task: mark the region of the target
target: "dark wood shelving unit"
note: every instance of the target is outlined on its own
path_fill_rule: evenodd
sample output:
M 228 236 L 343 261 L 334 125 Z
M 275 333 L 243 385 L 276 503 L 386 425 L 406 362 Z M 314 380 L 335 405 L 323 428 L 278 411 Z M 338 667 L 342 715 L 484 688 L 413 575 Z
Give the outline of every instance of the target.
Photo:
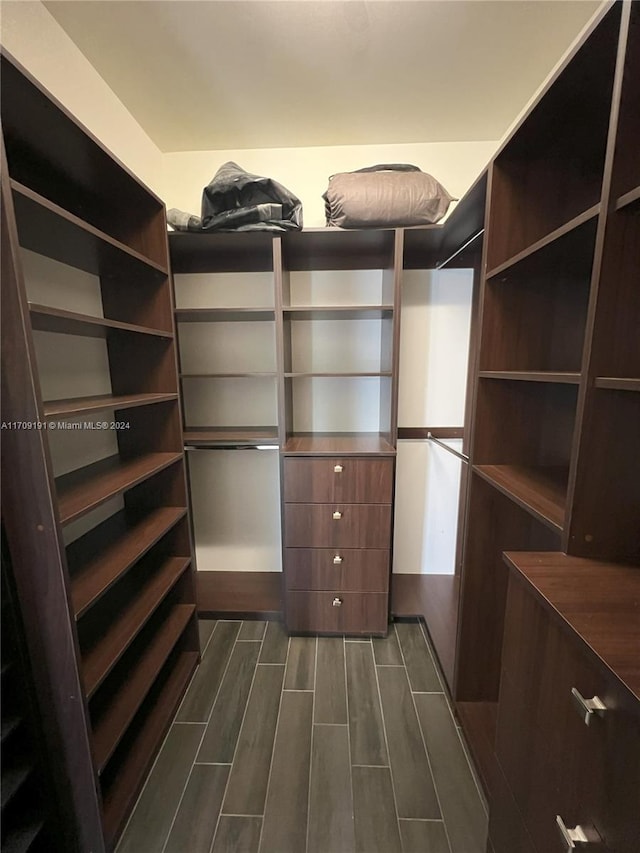
M 69 265 L 97 275 L 105 275 L 112 269 L 127 269 L 131 275 L 151 272 L 160 278 L 168 275 L 168 270 L 125 244 L 118 241 L 30 189 L 12 180 L 11 187 L 13 192 L 15 213 L 21 235 L 21 245 L 33 251 Z
M 290 435 L 283 449 L 284 455 L 338 455 L 342 456 L 351 455 L 395 455 L 395 448 L 385 437 L 374 433 L 346 434 L 295 434 Z
M 113 696 L 99 715 L 93 731 L 93 746 L 98 774 L 102 772 L 154 682 L 165 661 L 171 653 L 195 611 L 195 605 L 176 605 L 151 641 L 136 661 L 134 666 L 127 674 L 126 687 Z
M 166 534 L 186 515 L 186 507 L 168 507 L 155 508 L 139 519 L 129 519 L 125 511 L 119 512 L 67 547 L 67 558 L 71 579 L 71 594 L 75 616 L 78 620 L 94 604 Z
M 278 445 L 278 426 L 264 427 L 242 427 L 191 427 L 184 430 L 184 442 L 186 446 L 199 447 L 197 446 L 214 447 L 218 445 L 244 445 L 248 446 L 269 445 Z
M 160 674 L 160 682 L 156 681 L 151 699 L 142 709 L 143 715 L 138 714 L 134 720 L 131 742 L 125 737 L 114 754 L 108 768 L 110 774 L 102 777 L 104 824 L 107 843 L 112 847 L 124 827 L 127 816 L 131 810 L 156 754 L 161 744 L 198 661 L 198 652 L 186 651 L 179 654 L 175 660 L 168 660 L 172 665 L 168 673 L 164 671 Z
M 350 372 L 288 372 L 284 373 L 284 379 L 307 378 L 319 377 L 330 378 L 352 378 L 354 379 L 372 377 L 392 377 L 392 371 L 370 372 Z
M 94 317 L 39 304 L 29 303 L 32 327 L 34 330 L 88 337 L 105 338 L 112 334 L 122 332 L 149 335 L 170 340 L 173 336 L 172 332 L 149 328 L 100 317 Z
M 180 380 L 191 379 L 213 379 L 236 378 L 276 378 L 278 373 L 274 372 L 229 372 L 207 373 L 180 373 Z
M 61 476 L 56 479 L 60 521 L 64 525 L 84 515 L 110 498 L 135 486 L 182 459 L 182 453 L 148 453 L 134 459 L 123 459 L 119 456 L 109 457 L 86 467 Z
M 499 853 L 561 850 L 555 816 L 597 831 L 603 848 L 634 853 L 638 836 L 637 802 L 627 792 L 638 789 L 637 735 L 640 707 L 637 684 L 628 691 L 640 651 L 637 612 L 640 595 L 640 458 L 635 450 L 640 429 L 640 287 L 640 222 L 636 205 L 640 174 L 640 3 L 613 2 L 598 13 L 588 30 L 490 164 L 477 364 L 474 374 L 469 483 L 453 693 L 456 710 L 489 800 L 489 849 Z M 585 697 L 600 696 L 617 712 L 587 729 L 576 715 L 570 698 L 573 686 Z
M 43 401 L 44 414 L 47 420 L 68 416 L 94 413 L 106 410 L 122 410 L 164 402 L 177 400 L 178 394 L 166 394 L 145 393 L 141 394 L 121 395 L 103 395 L 92 397 L 61 400 Z
M 2 122 L 7 161 L 2 170 L 3 417 L 18 421 L 48 422 L 48 429 L 9 435 L 3 445 L 3 514 L 27 643 L 37 654 L 36 701 L 43 705 L 46 752 L 55 765 L 56 795 L 65 801 L 64 849 L 110 853 L 199 658 L 199 651 L 180 415 L 174 325 L 164 205 L 7 54 L 2 54 Z M 65 380 L 72 394 L 73 377 L 57 376 L 60 399 L 42 400 L 39 381 L 48 351 L 63 352 L 78 337 L 97 338 L 107 373 L 95 379 L 108 393 L 65 396 Z M 77 313 L 61 272 L 52 275 L 56 307 L 28 302 L 29 283 L 20 255 L 21 247 L 74 269 L 106 316 Z M 52 436 L 64 429 L 82 428 L 94 463 L 68 471 L 75 459 L 65 456 Z M 111 412 L 127 426 L 113 431 L 117 453 L 100 459 L 101 413 Z M 90 513 L 117 495 L 120 504 L 105 521 Z M 16 829 L 15 842 L 28 842 L 28 824 Z M 61 836 L 43 849 L 58 849 Z M 69 472 L 53 478 L 55 469 Z M 12 742 L 22 725 L 6 739 Z
M 238 322 L 275 321 L 275 309 L 267 307 L 257 307 L 255 308 L 216 308 L 176 309 L 175 313 L 176 321 L 185 323 L 220 322 Z
M 377 305 L 355 306 L 283 306 L 284 319 L 309 321 L 318 320 L 345 320 L 390 319 L 393 315 L 394 305 Z
M 552 529 L 561 532 L 564 524 L 568 472 L 568 468 L 556 467 L 533 468 L 515 465 L 478 465 L 473 468 L 480 476 L 520 506 Z

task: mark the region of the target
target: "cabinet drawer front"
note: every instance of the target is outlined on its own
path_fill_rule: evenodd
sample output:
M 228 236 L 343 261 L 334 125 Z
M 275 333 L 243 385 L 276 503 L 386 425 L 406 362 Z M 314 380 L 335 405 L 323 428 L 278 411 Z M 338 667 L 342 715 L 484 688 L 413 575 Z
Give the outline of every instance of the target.
M 342 504 L 299 504 L 285 504 L 285 546 L 297 548 L 332 548 L 336 547 L 386 549 L 390 548 L 391 520 L 391 507 L 386 505 Z M 334 518 L 337 513 L 340 517 Z
M 386 634 L 388 619 L 388 596 L 383 593 L 360 593 L 336 591 L 289 591 L 286 596 L 287 608 L 287 626 L 290 631 L 299 632 L 346 634 Z
M 285 553 L 285 573 L 287 590 L 334 590 L 376 592 L 388 592 L 390 564 L 390 554 L 388 550 L 377 550 L 369 549 L 359 550 L 335 548 L 330 549 L 286 548 Z
M 284 462 L 284 498 L 286 502 L 327 503 L 333 502 L 352 503 L 391 503 L 393 491 L 393 460 L 388 458 L 383 459 L 341 458 L 295 458 L 287 457 Z
M 565 632 L 522 585 L 512 580 L 509 586 L 496 746 L 497 755 L 537 849 L 554 853 L 564 851 L 554 818 L 559 814 L 568 826 L 581 825 L 591 838 L 601 837 L 605 846 L 594 846 L 594 853 L 601 849 L 614 850 L 618 853 L 635 853 L 640 832 L 640 813 L 637 793 L 640 788 L 640 708 L 616 679 L 597 664 L 577 638 Z M 600 697 L 607 709 L 602 717 L 594 716 L 586 726 L 572 700 L 571 689 L 576 688 L 584 698 Z

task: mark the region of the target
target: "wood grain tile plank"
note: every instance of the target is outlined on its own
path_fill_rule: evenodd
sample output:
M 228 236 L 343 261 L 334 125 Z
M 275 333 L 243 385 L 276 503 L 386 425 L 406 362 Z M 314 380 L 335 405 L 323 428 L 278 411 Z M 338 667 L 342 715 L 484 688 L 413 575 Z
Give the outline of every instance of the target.
M 237 640 L 256 640 L 261 641 L 264 636 L 267 624 L 265 621 L 253 620 L 244 620 Z
M 399 823 L 402 843 L 403 853 L 451 853 L 443 821 L 425 821 L 401 819 Z
M 314 723 L 326 723 L 347 724 L 346 683 L 344 643 L 341 637 L 318 637 L 314 717 Z
M 443 688 L 440 681 L 419 623 L 406 623 L 396 622 L 395 627 L 403 654 L 412 691 L 427 692 L 442 692 Z
M 348 707 L 351 747 L 351 763 L 361 765 L 389 765 L 388 757 L 384 738 L 384 731 L 371 644 L 350 643 L 345 645 L 347 676 Z
M 220 621 L 217 625 L 201 663 L 188 689 L 176 718 L 177 722 L 206 722 L 208 718 L 236 639 L 241 623 L 237 622 Z
M 289 638 L 282 623 L 277 621 L 268 621 L 262 647 L 259 663 L 283 664 L 286 662 Z
M 378 667 L 378 674 L 384 721 L 386 731 L 398 816 L 403 818 L 436 819 L 441 818 L 435 789 L 406 673 L 405 667 Z
M 309 808 L 309 820 L 307 853 L 355 853 L 355 842 L 352 793 L 349 759 L 348 727 L 339 725 L 314 725 L 313 730 Z
M 221 815 L 219 824 L 211 853 L 258 853 L 258 849 L 262 823 L 262 817 L 244 817 Z
M 352 767 L 356 853 L 402 853 L 397 816 L 395 812 L 390 770 L 383 767 Z
M 444 695 L 416 695 L 415 699 L 420 723 L 429 755 L 444 819 L 451 843 L 452 853 L 483 853 L 486 844 L 487 818 Z
M 118 853 L 161 853 L 165 843 L 204 731 L 204 725 L 174 725 L 170 730 L 118 846 Z
M 263 815 L 265 802 L 284 673 L 284 666 L 258 665 L 239 737 L 223 807 L 223 813 L 235 815 Z
M 378 665 L 398 665 L 403 666 L 404 664 L 398 641 L 397 636 L 391 625 L 387 638 L 372 638 L 373 647 L 375 662 Z
M 208 619 L 199 619 L 198 622 L 199 639 L 201 652 L 204 653 L 207 644 L 216 626 L 216 620 Z
M 196 761 L 216 763 L 232 763 L 240 728 L 251 688 L 260 649 L 259 644 L 254 642 L 236 643 L 230 658 L 229 663 L 218 693 Z
M 164 853 L 209 853 L 215 832 L 229 773 L 231 767 L 220 765 L 194 765 L 171 832 Z
M 264 814 L 264 822 L 260 848 L 261 853 L 301 853 L 306 846 L 312 723 L 313 693 L 297 692 L 283 692 L 274 749 L 273 759 Z
M 284 682 L 284 690 L 313 690 L 315 681 L 316 637 L 291 637 Z

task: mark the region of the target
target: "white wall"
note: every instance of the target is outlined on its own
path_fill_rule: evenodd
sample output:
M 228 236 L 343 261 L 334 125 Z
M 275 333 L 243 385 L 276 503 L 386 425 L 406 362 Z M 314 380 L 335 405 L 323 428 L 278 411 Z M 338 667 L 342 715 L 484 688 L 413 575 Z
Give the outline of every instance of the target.
M 323 193 L 327 187 L 329 176 L 337 172 L 348 171 L 380 163 L 412 163 L 436 177 L 454 197 L 461 197 L 477 177 L 490 159 L 497 146 L 497 141 L 411 144 L 232 150 L 178 152 L 165 154 L 163 159 L 164 171 L 162 195 L 168 208 L 174 207 L 194 213 L 200 214 L 202 190 L 223 163 L 231 159 L 249 172 L 274 178 L 298 196 L 303 202 L 304 227 L 321 227 L 325 225 Z
M 403 278 L 401 327 L 399 406 L 399 425 L 403 427 L 463 426 L 471 307 L 472 273 L 466 269 L 445 271 L 407 271 Z M 394 539 L 394 573 L 454 574 L 459 487 L 462 462 L 430 442 L 403 440 L 398 442 Z
M 94 68 L 80 51 L 39 0 L 3 0 L 0 4 L 0 41 L 12 56 L 19 62 L 114 154 L 157 194 L 161 195 L 162 155 L 160 151 Z

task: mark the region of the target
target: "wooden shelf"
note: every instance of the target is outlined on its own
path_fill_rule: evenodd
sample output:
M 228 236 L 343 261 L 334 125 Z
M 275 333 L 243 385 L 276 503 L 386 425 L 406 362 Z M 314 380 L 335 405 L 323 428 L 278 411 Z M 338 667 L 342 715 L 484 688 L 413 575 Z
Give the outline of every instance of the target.
M 163 666 L 195 612 L 195 605 L 177 605 L 173 609 L 142 654 L 138 657 L 118 692 L 112 696 L 108 705 L 101 713 L 99 719 L 93 726 L 93 748 L 98 773 L 101 774 L 140 706 L 151 688 Z
M 184 445 L 190 447 L 215 447 L 219 445 L 244 445 L 248 446 L 271 445 L 278 446 L 278 427 L 189 427 L 184 430 Z
M 565 237 L 591 221 L 596 219 L 600 212 L 600 203 L 592 206 L 561 226 L 557 228 L 534 243 L 487 272 L 486 277 L 488 279 L 499 276 L 516 265 Z
M 637 565 L 626 565 L 609 561 L 587 559 L 556 552 L 508 552 L 504 553 L 504 560 L 519 580 L 531 586 L 536 597 L 559 622 L 576 634 L 616 678 L 620 679 L 635 697 L 640 701 L 640 670 L 638 663 L 640 656 L 640 572 Z
M 134 275 L 151 275 L 159 280 L 169 275 L 166 268 L 113 238 L 18 182 L 11 180 L 15 211 L 19 229 L 20 246 L 98 276 L 112 274 L 115 269 L 127 270 Z
M 185 309 L 175 309 L 175 315 L 176 321 L 186 323 L 223 322 L 275 321 L 275 309 L 271 307 L 256 307 L 254 308 L 207 308 Z
M 479 378 L 501 380 L 539 382 L 566 384 L 579 384 L 580 380 L 580 374 L 571 372 L 531 371 L 479 371 Z
M 283 577 L 281 572 L 268 572 L 220 571 L 212 572 L 202 571 L 196 575 L 198 612 L 228 618 L 280 618 L 283 607 L 282 597 Z
M 168 339 L 173 337 L 173 331 L 165 331 L 103 318 L 80 314 L 48 306 L 33 303 L 29 303 L 29 307 L 32 325 L 34 330 L 86 337 L 107 338 L 110 334 L 123 332 L 147 335 Z
M 289 437 L 283 449 L 284 455 L 357 455 L 380 455 L 395 456 L 396 452 L 392 445 L 384 438 L 376 433 L 330 434 L 294 434 Z
M 596 377 L 594 384 L 596 388 L 615 390 L 636 392 L 640 391 L 640 378 L 614 377 Z
M 474 465 L 473 470 L 480 476 L 505 495 L 546 525 L 556 532 L 561 532 L 564 524 L 568 469 L 563 467 L 533 467 L 518 465 Z
M 137 737 L 127 750 L 113 782 L 103 793 L 105 831 L 111 845 L 122 829 L 125 820 L 136 799 L 150 766 L 170 724 L 198 661 L 198 652 L 186 652 L 181 655 L 159 693 L 155 698 L 153 705 L 145 714 L 144 725 L 140 730 Z
M 116 455 L 56 478 L 60 522 L 64 525 L 82 516 L 110 498 L 135 486 L 172 464 L 183 458 L 181 453 L 162 452 L 145 454 L 141 456 L 125 460 Z
M 143 393 L 145 394 L 119 395 L 102 395 L 93 397 L 48 401 L 43 404 L 45 420 L 86 413 L 90 413 L 113 409 L 120 410 L 178 400 L 178 394 Z
M 200 233 L 180 232 L 169 232 L 168 237 L 172 269 L 174 274 L 183 274 L 207 272 L 256 272 L 273 271 L 273 240 L 277 235 L 267 232 L 204 232 Z
M 71 594 L 75 617 L 79 619 L 94 604 L 139 560 L 168 532 L 186 515 L 186 507 L 159 507 L 142 518 L 132 522 L 128 520 L 126 512 L 119 512 L 67 547 L 67 560 L 71 577 Z
M 354 305 L 350 306 L 288 306 L 283 308 L 285 320 L 347 320 L 388 319 L 393 317 L 393 305 L 367 305 L 359 306 Z
M 284 233 L 282 240 L 284 268 L 291 271 L 365 269 L 383 269 L 392 267 L 396 230 L 391 228 L 346 230 L 335 228 L 312 228 Z M 442 226 L 425 226 L 422 231 L 439 235 Z
M 616 202 L 615 207 L 616 210 L 622 210 L 638 204 L 640 201 L 640 186 L 638 186 L 619 197 Z
M 383 372 L 289 372 L 284 373 L 284 377 L 288 379 L 297 378 L 351 378 L 355 379 L 360 378 L 369 378 L 392 377 L 392 371 L 385 371 Z
M 115 617 L 109 629 L 84 656 L 82 666 L 86 698 L 91 698 L 151 616 L 189 566 L 191 559 L 180 557 L 167 557 L 125 609 Z

